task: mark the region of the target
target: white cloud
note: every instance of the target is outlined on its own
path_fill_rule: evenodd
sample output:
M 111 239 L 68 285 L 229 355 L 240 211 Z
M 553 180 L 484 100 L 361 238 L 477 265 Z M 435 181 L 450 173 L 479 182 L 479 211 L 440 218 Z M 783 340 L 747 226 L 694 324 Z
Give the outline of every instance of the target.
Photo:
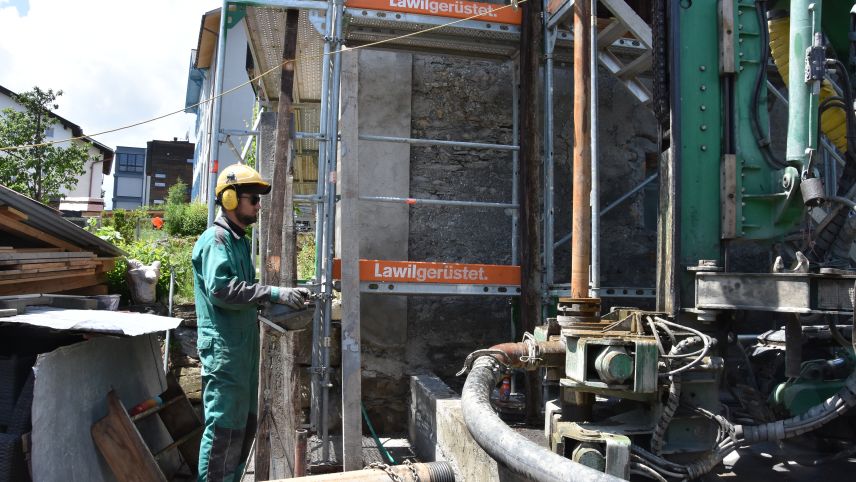
M 57 113 L 80 126 L 87 135 L 128 125 L 180 110 L 184 107 L 190 52 L 196 46 L 202 14 L 223 5 L 218 0 L 148 0 L 142 3 L 123 0 L 29 0 L 29 11 L 22 17 L 15 5 L 18 1 L 0 0 L 0 85 L 16 92 L 24 92 L 35 86 L 63 91 Z M 194 116 L 182 112 L 154 122 L 113 133 L 96 136 L 96 140 L 112 148 L 119 146 L 144 147 L 149 140 L 183 139 L 188 132 L 193 133 Z M 104 185 L 109 197 L 113 186 Z

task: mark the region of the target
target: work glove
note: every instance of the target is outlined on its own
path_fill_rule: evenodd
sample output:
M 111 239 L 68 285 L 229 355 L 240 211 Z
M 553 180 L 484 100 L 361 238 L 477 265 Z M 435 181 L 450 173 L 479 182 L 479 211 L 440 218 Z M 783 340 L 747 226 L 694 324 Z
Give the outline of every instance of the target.
M 311 291 L 309 289 L 300 287 L 296 288 L 281 288 L 279 290 L 279 295 L 276 301 L 277 303 L 285 305 L 296 310 L 300 310 L 304 308 L 311 295 Z

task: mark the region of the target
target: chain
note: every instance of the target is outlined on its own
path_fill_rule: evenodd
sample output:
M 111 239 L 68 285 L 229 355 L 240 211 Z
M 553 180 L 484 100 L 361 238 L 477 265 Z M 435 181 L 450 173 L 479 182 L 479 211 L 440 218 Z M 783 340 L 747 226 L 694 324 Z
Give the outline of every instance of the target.
M 653 63 L 652 68 L 654 76 L 653 87 L 653 97 L 652 106 L 655 116 L 662 125 L 668 125 L 669 117 L 669 84 L 667 58 L 668 52 L 668 31 L 666 15 L 666 9 L 668 2 L 664 0 L 655 0 L 652 4 Z
M 367 470 L 376 469 L 382 470 L 395 482 L 405 482 L 402 478 L 393 472 L 390 466 L 379 462 L 373 462 L 364 468 Z
M 415 467 L 410 460 L 405 460 L 404 463 L 409 469 L 411 472 L 413 476 L 413 481 L 416 482 L 420 482 L 420 479 Z
M 366 466 L 365 470 L 377 469 L 382 470 L 395 482 L 405 482 L 403 478 L 395 473 L 389 465 L 378 462 L 373 462 Z M 420 482 L 420 479 L 415 467 L 410 460 L 405 460 L 404 465 L 411 471 L 413 478 L 413 482 Z

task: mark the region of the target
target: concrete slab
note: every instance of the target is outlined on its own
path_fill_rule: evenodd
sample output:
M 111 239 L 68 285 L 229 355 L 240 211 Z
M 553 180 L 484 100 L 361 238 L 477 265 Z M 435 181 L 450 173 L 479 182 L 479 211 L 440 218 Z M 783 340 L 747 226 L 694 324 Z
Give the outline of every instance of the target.
M 466 482 L 513 482 L 525 480 L 495 462 L 472 438 L 465 424 L 459 396 L 434 375 L 411 376 L 411 411 L 410 432 L 415 451 L 422 461 L 448 461 L 452 466 L 457 481 Z

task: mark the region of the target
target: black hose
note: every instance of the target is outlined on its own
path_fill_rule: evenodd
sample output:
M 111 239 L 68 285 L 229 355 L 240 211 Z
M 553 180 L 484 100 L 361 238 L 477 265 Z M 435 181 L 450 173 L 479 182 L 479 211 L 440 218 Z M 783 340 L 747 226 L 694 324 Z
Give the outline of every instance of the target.
M 569 480 L 591 482 L 620 482 L 622 479 L 606 474 L 563 457 L 530 441 L 507 426 L 494 412 L 490 402 L 489 395 L 499 380 L 503 372 L 498 362 L 491 356 L 482 356 L 475 361 L 462 389 L 462 407 L 464 419 L 468 429 L 473 438 L 494 460 L 529 480 L 540 482 L 564 482 Z

